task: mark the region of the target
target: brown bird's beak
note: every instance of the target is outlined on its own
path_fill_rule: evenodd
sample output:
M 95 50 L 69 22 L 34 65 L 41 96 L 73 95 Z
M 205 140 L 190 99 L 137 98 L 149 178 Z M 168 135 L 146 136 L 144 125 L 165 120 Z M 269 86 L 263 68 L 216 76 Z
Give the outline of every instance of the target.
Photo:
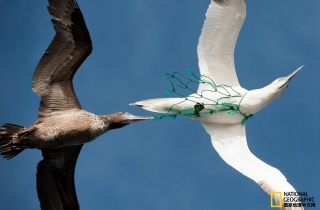
M 131 114 L 127 112 L 126 111 L 126 116 L 128 120 L 128 121 L 132 121 L 130 123 L 136 122 L 144 120 L 149 120 L 153 117 L 145 116 L 136 116 Z

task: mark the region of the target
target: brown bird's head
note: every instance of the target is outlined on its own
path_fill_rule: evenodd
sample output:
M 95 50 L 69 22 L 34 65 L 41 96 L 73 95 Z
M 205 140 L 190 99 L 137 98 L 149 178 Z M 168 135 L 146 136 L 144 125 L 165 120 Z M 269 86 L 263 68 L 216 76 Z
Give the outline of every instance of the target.
M 150 117 L 140 116 L 136 116 L 131 114 L 127 112 L 119 112 L 105 116 L 105 123 L 108 124 L 110 130 L 112 129 L 116 129 L 121 128 L 132 123 L 144 120 L 148 120 L 152 118 Z

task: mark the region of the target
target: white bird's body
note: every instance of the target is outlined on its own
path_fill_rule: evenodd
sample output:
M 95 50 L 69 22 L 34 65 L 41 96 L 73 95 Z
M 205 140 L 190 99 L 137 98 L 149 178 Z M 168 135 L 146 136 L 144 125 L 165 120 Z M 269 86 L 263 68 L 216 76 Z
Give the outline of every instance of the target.
M 234 50 L 236 41 L 246 15 L 246 8 L 244 0 L 213 0 L 210 5 L 206 14 L 206 18 L 198 44 L 198 56 L 201 75 L 214 82 L 202 82 L 206 80 L 201 77 L 197 92 L 185 98 L 163 98 L 146 100 L 137 102 L 131 105 L 139 106 L 150 111 L 169 114 L 181 114 L 201 121 L 206 131 L 211 137 L 211 141 L 213 146 L 223 160 L 231 166 L 260 185 L 263 190 L 269 194 L 273 192 L 289 192 L 297 192 L 287 181 L 284 175 L 277 169 L 265 163 L 252 154 L 247 145 L 244 120 L 260 110 L 283 94 L 291 80 L 302 67 L 300 67 L 288 76 L 277 79 L 269 85 L 263 88 L 249 91 L 241 87 L 239 84 L 234 65 Z M 282 205 L 281 209 L 292 210 L 302 210 L 304 207 L 284 207 L 278 196 L 274 196 L 275 202 Z M 200 109 L 196 111 L 198 104 Z M 183 112 L 188 112 L 188 114 L 183 114 Z

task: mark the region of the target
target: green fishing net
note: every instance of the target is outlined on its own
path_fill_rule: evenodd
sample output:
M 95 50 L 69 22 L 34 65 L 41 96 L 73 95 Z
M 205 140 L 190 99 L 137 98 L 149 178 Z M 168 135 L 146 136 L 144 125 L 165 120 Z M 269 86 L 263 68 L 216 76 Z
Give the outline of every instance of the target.
M 187 78 L 182 74 L 178 72 L 174 72 L 173 74 L 167 74 L 161 78 L 165 80 L 169 78 L 171 85 L 172 89 L 168 91 L 164 91 L 166 95 L 170 95 L 174 93 L 182 98 L 181 101 L 172 105 L 164 111 L 168 111 L 164 114 L 158 115 L 151 119 L 151 121 L 154 121 L 162 119 L 166 117 L 170 117 L 174 119 L 179 115 L 192 117 L 193 116 L 201 117 L 202 115 L 206 115 L 221 112 L 225 112 L 230 115 L 233 115 L 238 112 L 240 114 L 244 117 L 241 123 L 244 124 L 248 118 L 252 116 L 241 112 L 240 107 L 241 102 L 246 94 L 242 96 L 240 93 L 235 90 L 230 86 L 222 84 L 217 85 L 212 79 L 204 75 L 196 76 L 191 69 L 187 69 L 191 77 Z M 221 97 L 216 100 L 211 99 L 204 96 L 204 92 L 213 92 L 220 93 Z M 181 110 L 181 106 L 179 109 L 176 108 L 178 104 L 184 103 L 186 101 L 190 101 L 195 103 L 194 108 L 186 107 Z M 222 100 L 230 98 L 232 97 L 241 97 L 241 98 L 238 104 L 233 104 Z M 208 89 L 204 90 L 200 93 L 196 93 L 198 92 L 193 89 L 198 88 L 199 84 L 207 84 Z M 198 101 L 202 98 L 208 100 L 210 103 L 203 104 Z M 190 91 L 194 95 L 190 96 Z M 188 96 L 184 96 L 188 94 L 189 92 Z M 183 92 L 187 94 L 181 93 Z

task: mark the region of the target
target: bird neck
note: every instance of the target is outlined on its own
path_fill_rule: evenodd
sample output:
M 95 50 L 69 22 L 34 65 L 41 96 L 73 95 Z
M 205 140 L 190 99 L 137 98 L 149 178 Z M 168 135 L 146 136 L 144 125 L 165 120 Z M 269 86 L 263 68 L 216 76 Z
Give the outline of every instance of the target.
M 278 93 L 268 86 L 265 87 L 260 89 L 257 89 L 249 91 L 248 91 L 247 95 L 244 97 L 241 103 L 240 108 L 242 112 L 247 114 L 248 115 L 254 114 L 262 109 L 270 103 L 277 99 L 281 94 L 276 94 Z
M 112 114 L 100 116 L 100 118 L 104 123 L 104 124 L 107 128 L 109 130 L 121 128 L 127 125 L 126 120 L 123 116 L 123 114 L 119 113 L 116 113 Z

